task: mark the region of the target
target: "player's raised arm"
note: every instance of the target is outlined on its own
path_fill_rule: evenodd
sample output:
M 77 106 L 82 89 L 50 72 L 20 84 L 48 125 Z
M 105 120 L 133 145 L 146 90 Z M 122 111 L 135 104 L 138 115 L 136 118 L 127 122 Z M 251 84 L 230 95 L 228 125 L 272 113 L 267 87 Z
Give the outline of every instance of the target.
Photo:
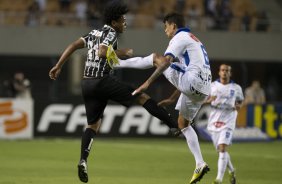
M 210 103 L 216 99 L 216 96 L 210 96 L 212 95 L 208 96 L 208 97 L 204 102 L 204 104 L 212 104 Z
M 49 71 L 49 77 L 54 80 L 56 80 L 58 77 L 61 71 L 61 69 L 63 65 L 67 60 L 73 52 L 74 52 L 78 49 L 84 48 L 85 44 L 86 43 L 82 40 L 84 39 L 79 38 L 79 39 L 75 41 L 69 45 L 67 47 L 62 54 L 59 60 L 55 66 Z

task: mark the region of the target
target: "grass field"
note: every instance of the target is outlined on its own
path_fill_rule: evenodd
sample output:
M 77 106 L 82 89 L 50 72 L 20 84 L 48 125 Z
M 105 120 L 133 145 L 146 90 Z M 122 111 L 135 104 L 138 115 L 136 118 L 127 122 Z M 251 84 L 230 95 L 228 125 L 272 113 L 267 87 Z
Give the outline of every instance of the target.
M 183 139 L 97 139 L 94 143 L 89 160 L 89 183 L 100 184 L 187 184 L 192 174 L 194 167 L 194 160 Z M 51 140 L 13 141 L 0 140 L 0 184 L 79 184 L 76 166 L 79 158 L 80 146 L 80 140 L 51 139 Z M 234 165 L 237 169 L 238 184 L 282 184 L 282 141 L 276 142 L 254 143 L 238 143 L 233 145 L 230 150 Z M 207 162 L 210 166 L 211 170 L 203 179 L 200 183 L 205 184 L 210 184 L 216 176 L 217 166 L 217 155 L 211 143 L 201 143 L 202 152 Z M 226 174 L 223 184 L 228 182 Z

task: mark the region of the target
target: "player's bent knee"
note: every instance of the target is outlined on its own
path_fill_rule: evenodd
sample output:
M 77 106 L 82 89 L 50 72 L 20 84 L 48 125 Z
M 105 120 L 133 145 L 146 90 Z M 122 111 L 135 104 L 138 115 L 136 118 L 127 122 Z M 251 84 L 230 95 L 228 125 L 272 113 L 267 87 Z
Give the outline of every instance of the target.
M 92 124 L 90 124 L 86 127 L 89 128 L 91 128 L 93 130 L 97 133 L 99 129 L 101 124 L 101 120 L 98 120 L 98 121 Z
M 150 100 L 150 96 L 146 95 L 148 94 L 143 93 L 139 95 L 137 99 L 137 103 L 141 105 L 143 105 L 149 98 Z
M 184 115 L 179 114 L 178 119 L 178 127 L 181 129 L 183 129 L 189 126 L 190 124 L 189 120 L 186 119 L 182 116 Z
M 219 144 L 218 147 L 218 151 L 221 152 L 226 152 L 227 150 L 228 145 L 224 144 Z

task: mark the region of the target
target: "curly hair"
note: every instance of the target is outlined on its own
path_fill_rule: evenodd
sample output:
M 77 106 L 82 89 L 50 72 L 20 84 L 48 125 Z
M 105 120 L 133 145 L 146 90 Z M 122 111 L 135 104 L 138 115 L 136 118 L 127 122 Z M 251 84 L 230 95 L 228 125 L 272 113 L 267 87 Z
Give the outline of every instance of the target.
M 104 11 L 104 20 L 106 24 L 111 25 L 111 23 L 113 20 L 117 20 L 124 15 L 129 11 L 128 6 L 123 2 L 119 0 L 114 0 L 107 3 L 105 8 Z

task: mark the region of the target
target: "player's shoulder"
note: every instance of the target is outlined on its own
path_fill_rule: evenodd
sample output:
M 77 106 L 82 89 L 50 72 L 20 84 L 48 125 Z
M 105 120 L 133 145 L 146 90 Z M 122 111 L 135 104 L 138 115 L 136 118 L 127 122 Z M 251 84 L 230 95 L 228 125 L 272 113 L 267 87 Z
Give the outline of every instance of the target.
M 218 79 L 214 80 L 211 84 L 212 85 L 217 85 L 221 84 L 219 80 L 220 79 Z
M 232 84 L 234 88 L 238 89 L 242 89 L 240 85 L 237 83 L 233 81 L 231 84 Z
M 86 35 L 91 37 L 92 36 L 98 36 L 98 37 L 102 35 L 103 33 L 103 32 L 102 28 L 98 29 L 93 29 Z
M 116 31 L 110 26 L 106 24 L 104 26 L 98 29 L 101 33 L 102 31 L 104 35 L 105 34 L 109 33 L 113 35 L 116 35 Z
M 211 88 L 213 89 L 221 87 L 220 86 L 220 82 L 217 80 L 213 81 L 211 84 Z
M 240 85 L 236 83 L 236 82 L 232 80 L 231 79 L 230 84 L 237 87 L 238 86 Z
M 178 34 L 174 36 L 169 42 L 169 46 L 172 47 L 176 47 L 182 44 L 180 43 L 183 43 L 183 39 L 182 38 L 178 36 Z
M 177 33 L 176 33 L 174 37 L 173 36 L 172 40 L 189 40 L 190 38 L 190 32 L 185 31 L 181 31 Z

